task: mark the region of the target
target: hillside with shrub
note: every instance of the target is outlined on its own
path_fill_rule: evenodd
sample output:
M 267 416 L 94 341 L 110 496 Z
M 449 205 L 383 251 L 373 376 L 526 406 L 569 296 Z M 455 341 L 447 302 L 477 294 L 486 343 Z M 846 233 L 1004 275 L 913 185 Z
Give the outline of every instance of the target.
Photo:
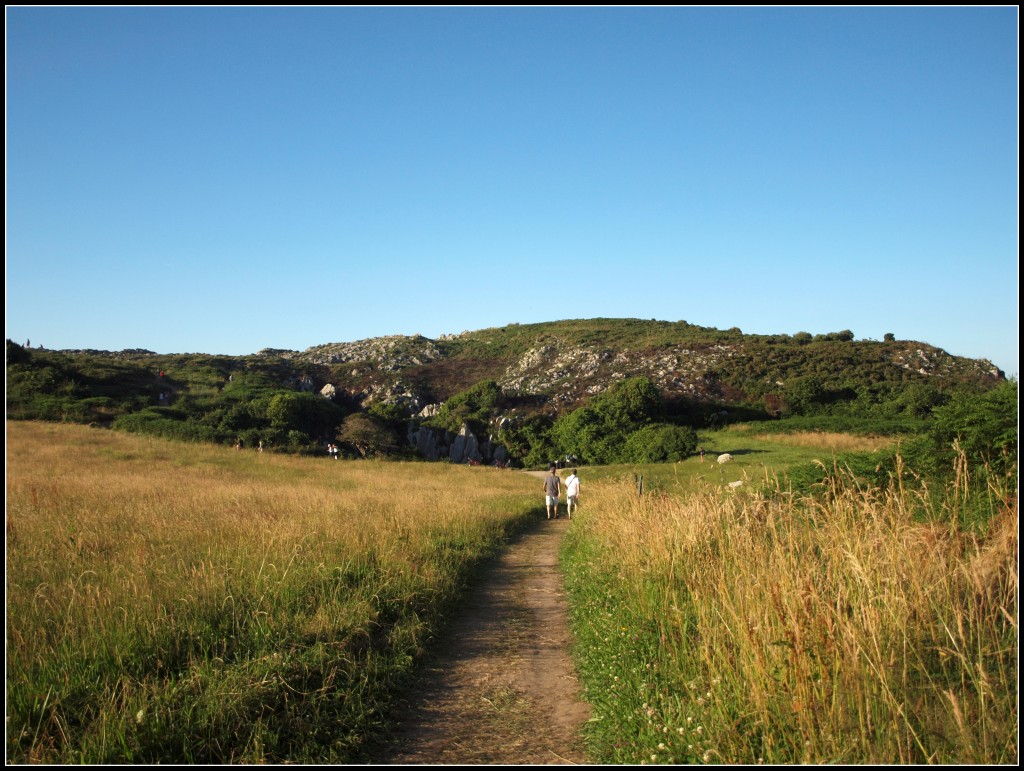
M 6 341 L 7 417 L 88 424 L 172 438 L 301 453 L 321 452 L 325 443 L 339 441 L 350 455 L 417 456 L 410 440 L 413 428 L 437 432 L 448 441 L 460 431 L 503 447 L 514 462 L 535 465 L 569 454 L 591 462 L 653 462 L 683 458 L 697 447 L 694 432 L 752 420 L 873 433 L 922 433 L 937 408 L 992 391 L 1007 379 L 989 361 L 961 358 L 919 341 L 856 340 L 851 330 L 823 334 L 753 335 L 677 322 L 631 319 L 593 319 L 504 326 L 430 339 L 417 335 L 318 345 L 301 352 L 269 348 L 248 356 L 31 349 Z

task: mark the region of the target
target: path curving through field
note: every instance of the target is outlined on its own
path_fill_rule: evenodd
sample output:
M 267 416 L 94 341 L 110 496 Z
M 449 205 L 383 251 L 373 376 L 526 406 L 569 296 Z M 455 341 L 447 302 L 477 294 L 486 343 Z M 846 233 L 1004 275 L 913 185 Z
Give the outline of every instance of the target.
M 430 662 L 418 688 L 406 695 L 399 707 L 399 727 L 390 744 L 375 762 L 390 764 L 585 764 L 579 731 L 590 715 L 589 705 L 582 702 L 571 658 L 566 604 L 558 562 L 559 544 L 570 523 L 563 518 L 540 522 L 533 530 L 517 538 L 484 574 Z

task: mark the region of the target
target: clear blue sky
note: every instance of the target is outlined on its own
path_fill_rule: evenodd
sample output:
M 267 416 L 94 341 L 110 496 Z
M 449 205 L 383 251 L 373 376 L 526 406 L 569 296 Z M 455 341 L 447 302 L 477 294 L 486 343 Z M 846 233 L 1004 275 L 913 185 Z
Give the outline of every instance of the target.
M 858 339 L 894 334 L 1019 372 L 1018 10 L 1015 6 L 972 8 L 85 8 L 7 7 L 6 14 L 6 335 L 49 348 L 143 349 L 240 355 L 271 347 L 294 349 L 390 334 L 441 334 L 502 325 L 598 316 L 652 318 L 761 333 L 853 331 Z

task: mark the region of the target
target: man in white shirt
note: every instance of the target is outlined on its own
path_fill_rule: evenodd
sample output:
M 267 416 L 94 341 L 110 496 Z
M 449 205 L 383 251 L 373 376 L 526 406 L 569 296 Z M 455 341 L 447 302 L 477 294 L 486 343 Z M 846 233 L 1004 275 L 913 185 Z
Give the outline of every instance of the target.
M 569 477 L 565 480 L 565 484 L 567 499 L 567 507 L 568 517 L 570 520 L 574 509 L 578 507 L 578 500 L 580 492 L 580 481 L 577 475 L 577 470 L 573 469 Z

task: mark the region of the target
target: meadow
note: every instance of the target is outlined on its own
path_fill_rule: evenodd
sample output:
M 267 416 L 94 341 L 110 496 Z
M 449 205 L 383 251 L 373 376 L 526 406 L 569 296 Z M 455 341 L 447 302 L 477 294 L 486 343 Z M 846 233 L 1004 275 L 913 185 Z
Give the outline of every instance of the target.
M 79 426 L 10 421 L 7 425 L 7 759 L 16 763 L 365 763 L 389 726 L 389 709 L 477 572 L 519 530 L 538 518 L 539 482 L 526 474 L 445 464 L 313 459 L 157 439 Z M 967 483 L 974 472 L 962 459 L 949 491 L 930 491 L 903 468 L 882 489 L 839 474 L 816 496 L 793 492 L 782 483 L 787 468 L 841 452 L 882 450 L 889 440 L 819 432 L 767 436 L 740 426 L 699 435 L 707 455 L 673 464 L 582 467 L 582 506 L 569 527 L 562 554 L 576 643 L 573 654 L 594 715 L 586 730 L 590 758 L 596 763 L 930 763 L 1007 764 L 1016 762 L 1018 619 L 1016 476 L 987 475 L 987 487 Z M 982 529 L 962 529 L 957 508 L 988 511 Z M 735 457 L 722 466 L 714 458 L 726 451 Z
M 1013 764 L 1017 762 L 1018 556 L 1016 472 L 1009 478 L 991 477 L 986 490 L 968 484 L 971 471 L 962 461 L 946 495 L 934 495 L 901 468 L 884 489 L 864 485 L 838 471 L 829 488 L 812 497 L 787 490 L 764 464 L 759 487 L 724 488 L 717 474 L 744 475 L 740 464 L 711 470 L 691 459 L 664 470 L 641 496 L 633 477 L 592 473 L 563 549 L 579 673 L 594 714 L 586 730 L 591 757 L 599 763 L 858 764 Z M 980 532 L 959 528 L 958 506 L 989 509 L 988 525 Z M 802 438 L 784 454 L 813 442 Z
M 536 480 L 506 471 L 424 463 L 338 462 L 159 440 L 75 425 L 7 422 L 7 760 L 16 763 L 168 763 L 348 762 L 362 758 L 369 742 L 386 727 L 388 706 L 483 561 L 537 514 Z
M 613 464 L 579 468 L 583 482 L 614 479 L 629 480 L 644 491 L 668 491 L 683 493 L 701 485 L 725 488 L 738 482 L 745 489 L 757 488 L 775 484 L 780 475 L 797 465 L 830 460 L 843 453 L 874 453 L 892 445 L 895 440 L 890 437 L 862 436 L 833 432 L 811 431 L 769 435 L 753 431 L 744 423 L 724 429 L 698 432 L 698 443 L 705 451 L 703 463 L 698 455 L 675 463 L 645 464 Z M 729 453 L 733 458 L 725 464 L 717 463 L 717 456 Z

